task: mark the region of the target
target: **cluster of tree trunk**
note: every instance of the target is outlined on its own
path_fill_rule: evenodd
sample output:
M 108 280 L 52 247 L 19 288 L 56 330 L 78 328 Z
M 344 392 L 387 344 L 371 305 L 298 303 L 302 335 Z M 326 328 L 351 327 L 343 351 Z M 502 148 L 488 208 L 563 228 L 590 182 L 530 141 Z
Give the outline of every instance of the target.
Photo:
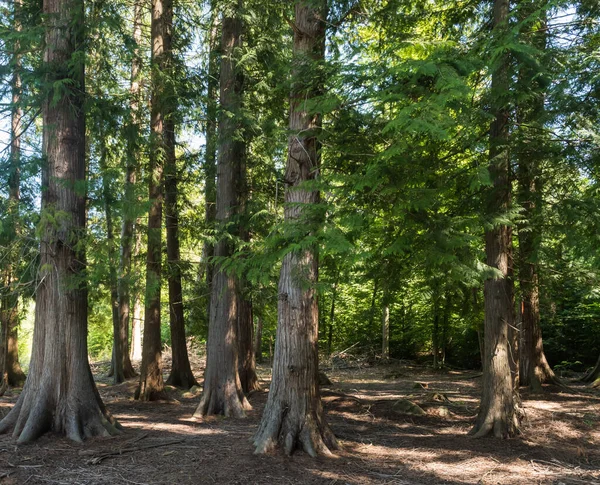
M 42 230 L 31 371 L 16 405 L 0 423 L 0 432 L 12 431 L 19 442 L 27 442 L 49 430 L 79 441 L 86 437 L 118 433 L 120 426 L 105 409 L 94 383 L 87 357 L 87 292 L 82 238 L 85 230 L 85 141 L 83 39 L 83 0 L 44 0 L 46 83 L 49 87 L 43 109 Z M 138 299 L 132 290 L 132 258 L 140 248 L 134 187 L 140 175 L 138 137 L 141 130 L 141 59 L 136 48 L 131 70 L 129 141 L 126 150 L 125 187 L 119 258 L 113 231 L 109 182 L 103 180 L 112 267 L 110 278 L 114 333 L 112 372 L 115 384 L 137 375 L 130 359 L 142 358 L 137 400 L 166 399 L 163 378 L 161 332 L 162 227 L 164 202 L 172 361 L 168 384 L 188 388 L 198 384 L 191 369 L 186 342 L 180 254 L 176 143 L 176 94 L 172 80 L 173 0 L 152 0 L 151 142 L 147 179 L 149 201 L 143 346 L 138 347 L 140 316 L 129 308 Z M 211 292 L 206 367 L 203 392 L 194 416 L 221 415 L 242 418 L 250 407 L 246 394 L 260 388 L 255 365 L 261 358 L 261 317 L 255 335 L 252 302 L 244 278 L 210 262 L 212 255 L 222 260 L 235 254 L 235 239 L 249 242 L 246 202 L 250 196 L 247 178 L 247 139 L 243 119 L 244 80 L 240 64 L 244 29 L 242 0 L 222 6 L 220 46 L 217 50 L 217 20 L 212 23 L 209 98 L 216 97 L 218 71 L 220 116 L 215 99 L 208 100 L 206 167 L 206 219 L 216 224 L 217 244 L 204 244 L 206 279 Z M 540 325 L 537 257 L 540 237 L 541 184 L 539 150 L 524 135 L 517 144 L 518 201 L 523 209 L 523 222 L 518 226 L 520 287 L 522 300 L 521 337 L 515 329 L 512 226 L 491 222 L 511 211 L 511 78 L 509 54 L 503 53 L 492 67 L 489 163 L 492 186 L 487 193 L 486 214 L 490 223 L 485 235 L 486 262 L 496 273 L 485 282 L 485 309 L 482 400 L 472 435 L 508 437 L 519 433 L 519 384 L 539 391 L 544 383 L 560 384 L 544 357 Z M 278 322 L 270 393 L 254 442 L 258 454 L 282 446 L 286 454 L 300 448 L 312 456 L 330 453 L 339 446 L 323 412 L 318 382 L 318 249 L 315 244 L 287 253 L 282 261 L 278 289 Z M 316 208 L 321 196 L 314 183 L 319 178 L 322 116 L 311 105 L 324 89 L 319 67 L 325 61 L 326 0 L 300 0 L 295 3 L 292 86 L 290 96 L 289 131 L 284 218 L 286 225 L 305 228 L 304 238 L 312 236 L 322 222 Z M 0 387 L 23 384 L 24 376 L 18 365 L 17 345 L 18 306 L 14 269 L 10 264 L 2 276 L 4 289 L 0 303 Z M 12 131 L 9 186 L 11 231 L 17 234 L 21 121 L 18 43 L 14 60 Z M 517 107 L 518 126 L 534 125 L 544 118 L 543 86 L 536 87 L 536 72 L 525 64 L 518 66 L 518 82 L 533 86 L 534 94 Z M 442 359 L 451 295 L 446 293 L 443 311 L 439 289 L 434 289 L 433 364 L 439 366 L 440 340 Z M 493 0 L 492 36 L 500 41 L 509 29 L 509 0 Z M 389 357 L 390 288 L 384 287 L 381 327 L 383 359 Z M 143 4 L 135 1 L 133 39 L 140 44 Z M 519 14 L 525 18 L 540 7 L 539 0 L 521 0 Z M 337 282 L 333 288 L 327 345 L 331 352 Z M 545 28 L 530 41 L 540 52 L 546 48 Z M 600 363 L 585 379 L 595 380 L 600 373 Z M 61 91 L 61 82 L 75 87 Z M 129 350 L 129 325 L 134 342 Z M 375 284 L 372 308 L 378 290 Z

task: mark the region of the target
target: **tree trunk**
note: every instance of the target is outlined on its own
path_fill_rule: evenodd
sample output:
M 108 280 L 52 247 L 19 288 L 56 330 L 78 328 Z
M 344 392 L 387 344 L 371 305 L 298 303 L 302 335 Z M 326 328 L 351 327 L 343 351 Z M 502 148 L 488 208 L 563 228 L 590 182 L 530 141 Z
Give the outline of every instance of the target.
M 47 68 L 46 86 L 64 85 L 66 81 L 71 89 L 48 90 L 43 107 L 43 139 L 45 162 L 42 172 L 42 210 L 39 282 L 37 286 L 36 310 L 31 365 L 28 378 L 16 404 L 0 424 L 0 432 L 12 431 L 18 443 L 30 442 L 49 430 L 80 442 L 85 437 L 117 433 L 118 425 L 106 411 L 94 383 L 87 358 L 87 293 L 85 271 L 85 253 L 82 246 L 85 229 L 85 167 L 84 66 L 82 57 L 84 16 L 83 2 L 79 0 L 44 0 L 43 5 L 46 32 L 44 60 Z
M 142 323 L 144 316 L 142 310 L 141 294 L 138 288 L 134 287 L 133 295 L 130 299 L 132 300 L 133 310 L 132 321 L 131 326 L 132 330 L 131 335 L 131 360 L 138 362 L 142 359 Z M 140 228 L 140 223 L 139 219 L 134 227 L 134 236 L 135 240 L 133 261 L 136 261 L 141 251 L 142 241 L 142 234 Z
M 532 391 L 542 391 L 542 383 L 562 384 L 548 365 L 544 352 L 540 324 L 538 266 L 539 248 L 541 241 L 542 182 L 540 164 L 544 155 L 544 140 L 540 140 L 540 133 L 530 131 L 536 128 L 543 128 L 545 111 L 544 102 L 544 88 L 538 82 L 539 70 L 523 62 L 519 67 L 518 79 L 522 91 L 529 90 L 530 95 L 521 100 L 517 108 L 517 116 L 519 125 L 517 158 L 518 162 L 518 200 L 523 210 L 522 215 L 523 221 L 518 224 L 520 277 L 520 286 L 522 298 L 522 345 L 520 351 L 520 384 L 529 386 Z M 525 34 L 531 37 L 529 41 L 540 53 L 546 50 L 546 32 L 547 22 L 545 12 L 542 7 L 538 31 Z M 539 0 L 524 0 L 519 3 L 519 19 L 529 19 L 541 6 Z
M 253 319 L 252 302 L 248 297 L 244 297 L 244 293 L 242 290 L 239 295 L 238 304 L 238 332 L 239 354 L 239 363 L 238 367 L 241 384 L 243 390 L 246 394 L 260 389 L 258 378 L 256 371 L 256 364 L 254 348 L 254 332 Z
M 12 110 L 11 115 L 11 137 L 8 188 L 9 188 L 9 201 L 7 223 L 8 238 L 13 248 L 10 253 L 5 275 L 4 289 L 6 293 L 2 299 L 1 317 L 2 333 L 4 337 L 1 341 L 3 348 L 0 357 L 0 389 L 4 388 L 6 384 L 16 387 L 22 387 L 25 381 L 25 375 L 21 368 L 18 357 L 18 329 L 19 319 L 17 281 L 15 265 L 19 257 L 17 247 L 13 244 L 17 239 L 19 235 L 20 175 L 22 118 L 21 97 L 22 88 L 21 73 L 20 41 L 16 39 L 13 46 Z M 22 4 L 22 0 L 14 0 L 14 18 L 13 23 L 15 32 L 21 32 L 22 28 L 20 19 Z
M 120 328 L 118 296 L 118 281 L 116 267 L 117 260 L 116 251 L 116 245 L 114 239 L 112 209 L 115 204 L 110 192 L 110 182 L 107 177 L 106 156 L 106 147 L 102 146 L 99 165 L 102 176 L 102 188 L 104 202 L 107 231 L 108 256 L 109 272 L 109 280 L 111 311 L 113 326 L 113 347 L 111 365 L 111 369 L 108 375 L 113 377 L 113 384 L 119 384 L 125 380 L 123 365 L 124 357 L 124 348 Z
M 390 317 L 389 294 L 389 290 L 386 288 L 384 292 L 383 301 L 383 309 L 381 323 L 382 321 L 381 333 L 382 331 L 382 359 L 386 362 L 389 358 L 389 342 L 390 332 L 389 321 Z
M 209 40 L 209 58 L 207 88 L 208 92 L 207 100 L 206 145 L 204 170 L 205 178 L 205 220 L 209 235 L 205 240 L 203 250 L 203 256 L 206 286 L 209 296 L 212 292 L 213 266 L 210 259 L 214 256 L 214 246 L 210 238 L 216 220 L 216 188 L 217 166 L 216 160 L 217 142 L 216 130 L 217 122 L 219 72 L 219 59 L 218 12 L 216 0 L 211 0 L 210 5 L 212 19 Z M 210 318 L 210 296 L 207 306 L 207 322 Z
M 512 266 L 512 233 L 510 225 L 498 224 L 485 233 L 487 265 L 498 270 L 501 274 L 485 281 L 485 316 L 482 400 L 475 425 L 470 433 L 477 437 L 492 434 L 497 437 L 505 437 L 514 436 L 518 431 L 518 419 L 516 394 L 518 390 L 514 388 L 514 373 L 511 365 L 514 361 L 510 341 L 509 328 L 514 327 Z M 487 217 L 490 222 L 498 216 L 498 212 L 504 215 L 510 210 L 510 159 L 507 147 L 509 140 L 509 105 L 507 97 L 510 88 L 509 65 L 508 55 L 504 54 L 492 71 L 492 112 L 495 118 L 492 122 L 490 132 L 490 174 L 493 185 L 488 195 L 487 206 Z M 508 27 L 509 0 L 494 0 L 493 27 L 493 34 L 498 40 L 504 35 Z
M 137 203 L 135 195 L 135 187 L 137 180 L 137 160 L 139 156 L 140 108 L 141 85 L 140 78 L 142 63 L 139 46 L 141 42 L 142 14 L 142 1 L 136 1 L 134 5 L 133 32 L 133 40 L 135 44 L 132 62 L 130 88 L 130 105 L 131 115 L 129 121 L 130 132 L 127 140 L 126 153 L 126 166 L 124 196 L 124 201 L 122 209 L 123 216 L 121 232 L 121 243 L 118 286 L 118 322 L 120 345 L 122 349 L 122 362 L 123 378 L 134 378 L 137 374 L 133 368 L 131 358 L 138 360 L 141 356 L 141 348 L 136 356 L 133 351 L 130 358 L 129 343 L 129 330 L 130 322 L 132 253 L 134 241 L 134 226 L 137 210 Z M 132 329 L 132 343 L 135 343 L 134 337 Z
M 439 312 L 439 285 L 435 282 L 432 289 L 433 295 L 433 316 L 432 339 L 433 366 L 434 370 L 439 368 L 439 321 L 440 317 Z
M 220 230 L 230 234 L 219 236 L 215 249 L 215 257 L 226 258 L 233 254 L 231 235 L 239 235 L 236 218 L 239 214 L 241 179 L 245 154 L 245 144 L 242 139 L 240 114 L 242 98 L 242 87 L 236 61 L 241 45 L 242 28 L 241 13 L 241 0 L 225 12 L 222 19 L 220 90 L 221 114 L 219 121 L 219 149 L 216 210 L 216 219 Z M 206 371 L 202 397 L 195 413 L 198 417 L 217 414 L 234 417 L 243 417 L 250 406 L 243 392 L 238 370 L 239 346 L 238 339 L 239 293 L 237 277 L 221 268 L 216 266 L 212 282 Z
M 238 366 L 242 388 L 246 394 L 260 389 L 259 381 L 256 372 L 256 363 L 254 349 L 254 333 L 252 301 L 250 295 L 251 286 L 247 279 L 245 274 L 241 274 L 238 284 L 238 313 L 237 320 L 239 361 Z M 239 169 L 238 197 L 239 227 L 239 235 L 241 242 L 248 244 L 251 239 L 249 227 L 248 200 L 252 197 L 248 182 L 246 161 L 245 146 L 248 142 L 245 137 L 242 157 Z M 243 73 L 238 73 L 238 83 L 243 84 Z
M 163 177 L 164 159 L 166 151 L 165 140 L 165 118 L 170 100 L 164 76 L 167 72 L 171 35 L 169 28 L 172 22 L 172 0 L 152 0 L 152 19 L 151 23 L 152 55 L 151 63 L 152 69 L 151 129 L 151 147 L 149 161 L 149 197 L 150 205 L 148 218 L 145 307 L 143 343 L 139 386 L 135 394 L 136 399 L 147 401 L 166 398 L 162 373 L 161 318 L 161 307 L 160 303 L 162 258 L 162 231 Z
M 335 306 L 337 295 L 337 291 L 339 274 L 332 289 L 332 300 L 330 310 L 330 315 L 328 327 L 327 344 L 327 355 L 330 356 L 332 352 L 333 333 L 334 329 L 335 321 Z
M 165 186 L 165 221 L 167 236 L 167 252 L 170 322 L 172 357 L 172 368 L 167 384 L 186 389 L 198 384 L 192 372 L 188 354 L 185 329 L 180 253 L 177 175 L 175 144 L 175 124 L 173 118 L 175 110 L 171 109 L 165 124 L 165 167 L 166 171 Z M 170 25 L 168 31 L 172 30 Z
M 260 315 L 257 318 L 257 322 L 255 336 L 255 342 L 254 346 L 255 352 L 255 360 L 258 364 L 263 362 L 262 344 L 263 320 Z
M 318 275 L 317 246 L 313 246 L 287 253 L 283 258 L 278 289 L 278 323 L 272 379 L 269 395 L 259 428 L 254 438 L 257 453 L 266 453 L 282 443 L 286 453 L 290 454 L 297 448 L 301 448 L 313 457 L 319 454 L 330 454 L 330 449 L 337 449 L 337 440 L 326 422 L 318 385 L 318 308 L 316 286 Z M 285 194 L 286 207 L 284 213 L 285 221 L 308 237 L 320 226 L 321 218 L 312 208 L 319 202 L 319 192 L 306 187 L 306 182 L 317 179 L 319 167 L 319 150 L 317 136 L 321 126 L 321 115 L 307 111 L 306 104 L 323 90 L 317 65 L 323 61 L 325 48 L 326 2 L 308 2 L 300 1 L 295 3 L 293 84 L 290 99 L 290 135 L 285 179 L 287 186 Z
M 595 382 L 600 376 L 600 357 L 599 357 L 593 369 L 592 369 L 583 377 L 581 379 L 582 382 L 591 383 Z
M 440 348 L 441 354 L 440 367 L 445 367 L 446 357 L 446 349 L 448 341 L 448 334 L 450 315 L 452 304 L 451 294 L 450 291 L 446 291 L 445 299 L 446 299 L 443 318 L 442 323 L 442 328 L 441 343 Z

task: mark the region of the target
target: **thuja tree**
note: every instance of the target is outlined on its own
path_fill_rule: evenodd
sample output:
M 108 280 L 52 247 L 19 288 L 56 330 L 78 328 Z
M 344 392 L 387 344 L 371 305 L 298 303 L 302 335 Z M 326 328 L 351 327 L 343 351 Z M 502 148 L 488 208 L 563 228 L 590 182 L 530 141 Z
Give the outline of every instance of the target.
M 518 129 L 516 135 L 518 199 L 522 209 L 522 219 L 518 225 L 519 251 L 519 283 L 522 301 L 521 316 L 522 314 L 519 383 L 541 392 L 543 383 L 560 383 L 550 367 L 544 353 L 540 323 L 540 310 L 539 259 L 542 236 L 541 230 L 542 224 L 543 182 L 542 164 L 549 155 L 548 147 L 553 146 L 544 128 L 547 116 L 544 104 L 549 73 L 543 72 L 541 65 L 547 65 L 547 16 L 548 2 L 536 0 L 522 0 L 518 6 L 521 41 L 524 47 L 530 47 L 530 54 L 526 49 L 517 56 L 518 82 L 517 117 Z
M 83 37 L 84 15 L 83 2 L 75 0 L 45 0 L 42 5 L 45 16 L 45 43 L 46 85 L 51 87 L 45 94 L 43 114 L 45 160 L 42 175 L 42 218 L 39 230 L 41 235 L 39 280 L 36 301 L 35 324 L 30 374 L 16 404 L 0 424 L 0 432 L 12 431 L 19 443 L 31 441 L 47 431 L 57 432 L 77 441 L 86 437 L 116 433 L 119 426 L 106 411 L 94 383 L 87 358 L 87 293 L 85 279 L 85 256 L 83 238 L 85 227 L 85 146 Z
M 181 259 L 180 238 L 180 226 L 181 186 L 176 153 L 176 126 L 181 123 L 181 116 L 177 116 L 180 94 L 186 87 L 180 88 L 175 80 L 178 74 L 177 68 L 186 73 L 180 60 L 175 54 L 178 43 L 171 40 L 171 49 L 167 50 L 168 59 L 167 66 L 168 70 L 163 78 L 165 86 L 165 104 L 166 108 L 165 123 L 165 216 L 167 259 L 167 275 L 169 291 L 169 306 L 172 359 L 171 372 L 166 384 L 188 389 L 198 384 L 192 372 L 187 349 L 184 312 L 184 304 L 182 282 L 183 263 Z M 176 29 L 176 33 L 182 32 L 184 25 L 179 22 L 174 26 L 172 21 L 167 30 Z M 180 40 L 175 37 L 175 41 Z
M 509 142 L 509 113 L 508 96 L 510 85 L 508 54 L 504 51 L 494 59 L 492 67 L 491 99 L 493 119 L 491 123 L 489 157 L 492 186 L 487 194 L 486 215 L 489 219 L 489 226 L 485 233 L 486 263 L 496 271 L 485 283 L 485 314 L 482 398 L 478 416 L 471 434 L 478 437 L 490 434 L 499 437 L 514 436 L 518 431 L 518 419 L 514 373 L 519 370 L 510 365 L 517 359 L 510 333 L 514 325 L 512 266 L 512 230 L 505 220 L 511 205 Z M 508 28 L 509 0 L 495 0 L 493 4 L 493 35 L 496 42 L 503 42 Z
M 317 97 L 322 89 L 322 77 L 318 68 L 324 62 L 327 9 L 325 1 L 311 2 L 300 1 L 295 4 L 293 85 L 290 97 L 290 132 L 285 179 L 285 221 L 291 234 L 304 240 L 284 256 L 280 273 L 278 292 L 278 323 L 272 379 L 269 395 L 259 428 L 254 438 L 257 453 L 268 452 L 280 444 L 288 455 L 298 448 L 305 450 L 309 455 L 328 454 L 337 447 L 336 438 L 326 422 L 318 386 L 318 309 L 316 288 L 318 269 L 318 254 L 310 233 L 318 226 L 319 215 L 315 208 L 319 201 L 319 193 L 313 185 L 319 170 L 319 145 L 317 138 L 321 124 L 321 115 L 313 111 L 310 101 Z
M 153 0 L 152 7 L 151 36 L 152 40 L 151 107 L 151 148 L 148 174 L 149 200 L 147 256 L 146 263 L 146 296 L 142 358 L 140 373 L 140 382 L 135 394 L 136 399 L 145 400 L 152 400 L 165 397 L 162 370 L 161 339 L 161 303 L 162 245 L 162 221 L 164 190 L 164 165 L 170 139 L 166 139 L 166 118 L 170 116 L 168 112 L 169 94 L 165 88 L 170 85 L 164 81 L 168 71 L 168 64 L 171 50 L 173 5 L 171 0 Z
M 20 202 L 21 165 L 22 155 L 23 111 L 21 100 L 22 94 L 22 64 L 21 43 L 19 37 L 22 33 L 22 0 L 14 0 L 13 5 L 13 11 L 12 26 L 15 32 L 15 37 L 12 44 L 11 55 L 12 79 L 10 84 L 11 92 L 11 116 L 10 147 L 8 169 L 8 189 L 9 193 L 8 204 L 4 226 L 7 240 L 7 246 L 6 265 L 3 271 L 2 280 L 3 287 L 0 314 L 0 376 L 2 393 L 7 383 L 13 386 L 22 386 L 25 380 L 25 375 L 20 366 L 18 358 L 17 329 L 19 321 L 18 290 L 18 279 L 17 269 L 19 258 L 19 246 L 18 242 Z
M 241 131 L 240 118 L 242 87 L 238 70 L 242 31 L 242 2 L 238 0 L 223 6 L 221 44 L 222 61 L 220 72 L 220 95 L 221 115 L 219 119 L 219 153 L 217 168 L 216 220 L 222 233 L 214 249 L 215 257 L 221 258 L 221 263 L 215 266 L 212 282 L 206 369 L 203 393 L 194 416 L 218 414 L 242 418 L 250 406 L 243 392 L 238 369 L 239 349 L 238 343 L 239 291 L 237 277 L 224 267 L 223 260 L 233 254 L 234 249 L 231 239 L 235 235 L 238 221 L 245 152 L 246 147 Z

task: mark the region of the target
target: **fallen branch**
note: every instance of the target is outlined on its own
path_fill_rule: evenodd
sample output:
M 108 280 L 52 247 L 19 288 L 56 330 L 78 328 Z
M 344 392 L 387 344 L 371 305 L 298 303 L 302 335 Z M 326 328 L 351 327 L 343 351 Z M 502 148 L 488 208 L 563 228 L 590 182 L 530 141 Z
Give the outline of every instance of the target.
M 103 454 L 93 458 L 87 461 L 87 464 L 98 464 L 109 457 L 123 455 L 123 454 L 155 448 L 181 443 L 185 441 L 185 439 L 181 439 L 177 440 L 174 440 L 158 443 L 151 444 L 143 446 L 130 448 L 124 448 L 120 450 Z

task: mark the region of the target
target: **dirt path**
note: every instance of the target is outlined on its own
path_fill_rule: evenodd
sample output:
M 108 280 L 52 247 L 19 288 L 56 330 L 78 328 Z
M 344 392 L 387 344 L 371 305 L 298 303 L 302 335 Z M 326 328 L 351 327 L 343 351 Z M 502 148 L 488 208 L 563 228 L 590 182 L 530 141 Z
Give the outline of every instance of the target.
M 255 456 L 250 441 L 266 399 L 266 392 L 255 393 L 249 398 L 254 409 L 246 420 L 211 419 L 201 422 L 190 419 L 199 395 L 172 390 L 173 403 L 142 403 L 131 400 L 136 383 L 135 379 L 114 387 L 99 379 L 99 388 L 105 403 L 127 430 L 120 436 L 89 441 L 81 445 L 53 436 L 45 436 L 32 445 L 17 447 L 9 436 L 0 436 L 0 484 L 211 484 L 398 484 L 403 485 L 450 484 L 531 484 L 600 485 L 600 396 L 593 394 L 548 389 L 542 396 L 523 395 L 527 417 L 521 437 L 509 440 L 473 439 L 466 436 L 476 413 L 480 379 L 469 373 L 433 373 L 417 366 L 391 366 L 329 372 L 333 385 L 323 390 L 325 404 L 331 424 L 344 448 L 332 459 L 311 459 L 303 453 L 292 455 Z M 400 414 L 396 402 L 406 398 L 426 411 L 423 416 Z M 5 414 L 15 401 L 17 393 L 13 392 L 0 399 L 0 413 Z

